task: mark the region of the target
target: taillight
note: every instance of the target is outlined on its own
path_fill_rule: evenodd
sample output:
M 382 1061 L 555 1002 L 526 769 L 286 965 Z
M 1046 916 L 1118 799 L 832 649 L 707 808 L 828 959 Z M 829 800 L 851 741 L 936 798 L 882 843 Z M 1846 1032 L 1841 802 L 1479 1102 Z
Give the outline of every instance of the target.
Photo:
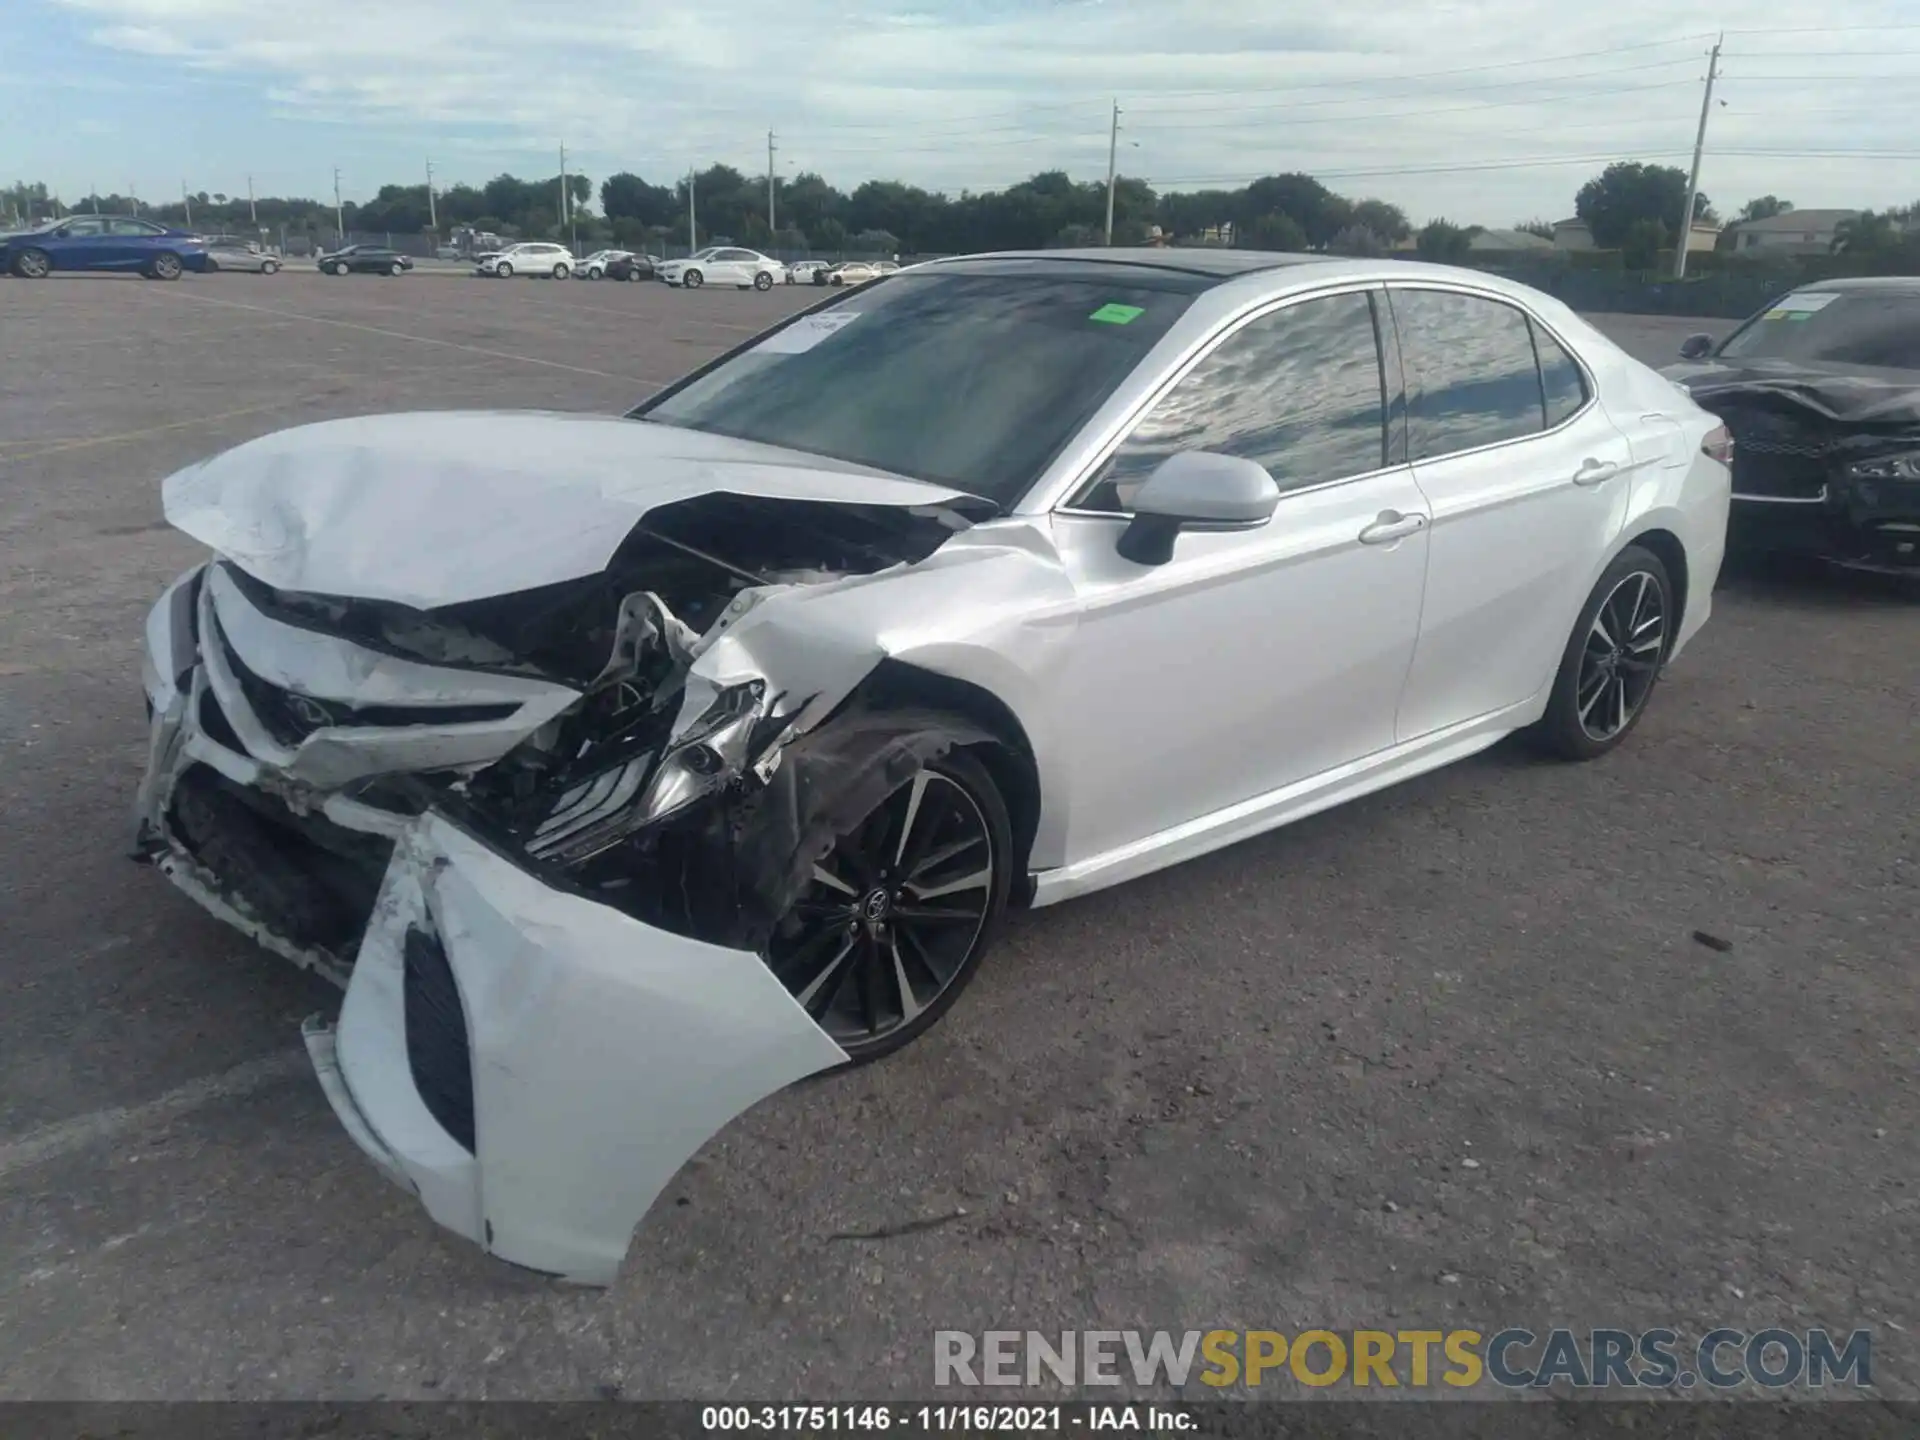
M 1705 455 L 1723 465 L 1731 467 L 1735 443 L 1726 425 L 1718 425 L 1703 438 L 1701 449 Z

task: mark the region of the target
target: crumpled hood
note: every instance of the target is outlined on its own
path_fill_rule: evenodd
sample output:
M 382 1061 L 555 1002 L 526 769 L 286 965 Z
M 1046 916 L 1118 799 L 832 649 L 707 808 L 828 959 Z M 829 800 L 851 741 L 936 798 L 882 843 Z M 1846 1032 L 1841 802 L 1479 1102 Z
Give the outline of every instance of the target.
M 1661 374 L 1685 387 L 1696 401 L 1711 407 L 1712 400 L 1738 394 L 1774 397 L 1795 403 L 1829 420 L 1879 426 L 1920 425 L 1920 372 L 1775 361 L 1706 361 L 1677 363 L 1663 368 Z
M 424 609 L 505 594 L 599 573 L 649 509 L 715 492 L 800 500 L 908 507 L 979 501 L 958 491 L 826 458 L 663 425 L 597 415 L 488 411 L 408 413 L 320 422 L 262 437 L 169 476 L 162 487 L 168 522 L 278 589 L 387 601 Z

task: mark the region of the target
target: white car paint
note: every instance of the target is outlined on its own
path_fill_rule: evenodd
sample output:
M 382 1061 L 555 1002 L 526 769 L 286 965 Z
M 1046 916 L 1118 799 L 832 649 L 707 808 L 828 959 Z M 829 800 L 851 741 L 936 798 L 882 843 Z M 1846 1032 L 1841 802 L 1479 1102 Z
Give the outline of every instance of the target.
M 711 284 L 744 288 L 785 283 L 786 269 L 782 263 L 759 252 L 735 246 L 710 246 L 685 259 L 667 261 L 656 269 L 658 277 L 670 285 L 679 286 Z
M 1669 660 L 1706 622 L 1724 543 L 1730 476 L 1700 449 L 1716 420 L 1546 296 L 1480 273 L 1383 262 L 1327 262 L 1230 277 L 1202 294 L 1004 515 L 955 532 L 925 559 L 864 574 L 751 586 L 687 651 L 676 737 L 728 688 L 754 682 L 800 705 L 780 718 L 803 735 L 888 658 L 981 688 L 1006 707 L 1029 743 L 1041 797 L 1028 863 L 1034 904 L 1049 904 L 1190 858 L 1471 754 L 1540 717 L 1579 606 L 1622 547 L 1658 530 L 1684 551 L 1690 580 Z M 241 784 L 290 792 L 346 827 L 400 838 L 335 1031 L 311 1026 L 308 1038 L 327 1094 L 357 1142 L 447 1225 L 517 1263 L 600 1283 L 612 1278 L 632 1226 L 684 1158 L 732 1114 L 840 1053 L 754 956 L 668 934 L 547 882 L 438 814 L 402 819 L 328 787 L 344 773 L 365 773 L 369 751 L 328 742 L 315 769 L 239 725 L 242 755 L 205 734 L 197 715 L 210 685 L 224 709 L 235 693 L 194 636 L 231 620 L 246 654 L 293 691 L 467 698 L 501 679 L 450 666 L 399 670 L 347 639 L 292 640 L 216 571 L 182 580 L 150 613 L 143 676 L 155 713 L 141 816 L 165 834 L 168 790 L 190 756 Z M 403 416 L 312 425 L 253 442 L 170 479 L 168 519 L 271 586 L 434 607 L 596 574 L 650 508 L 717 491 L 943 510 L 958 492 L 819 458 L 648 423 L 511 414 Z M 1405 285 L 1494 297 L 1520 307 L 1579 358 L 1595 400 L 1555 429 L 1513 443 L 1285 493 L 1266 524 L 1184 535 L 1167 563 L 1143 567 L 1116 556 L 1125 517 L 1077 508 L 1073 499 L 1134 424 L 1186 373 L 1242 324 L 1308 298 Z M 442 939 L 474 1039 L 477 1149 L 456 1146 L 425 1111 L 400 1040 L 396 947 L 424 915 Z M 362 742 L 408 765 L 477 763 L 470 736 L 434 726 Z M 199 902 L 260 937 L 178 845 L 167 844 L 161 867 Z M 535 683 L 493 739 L 504 754 L 522 723 L 564 699 Z M 1357 539 L 1389 512 L 1418 519 L 1386 544 Z M 1613 466 L 1597 484 L 1575 483 L 1591 461 Z

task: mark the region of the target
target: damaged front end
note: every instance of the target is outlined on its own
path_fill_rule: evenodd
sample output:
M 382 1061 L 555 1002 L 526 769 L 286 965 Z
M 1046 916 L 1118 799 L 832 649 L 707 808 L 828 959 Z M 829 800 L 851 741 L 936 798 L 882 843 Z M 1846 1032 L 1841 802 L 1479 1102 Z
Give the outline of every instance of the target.
M 1730 539 L 1744 548 L 1812 554 L 1850 568 L 1908 574 L 1920 572 L 1920 393 L 1913 388 L 1844 375 L 1769 376 L 1755 371 L 1723 376 L 1710 370 L 1683 377 L 1696 403 L 1723 418 L 1734 440 L 1734 505 Z
M 275 589 L 222 557 L 176 581 L 149 615 L 145 683 L 151 713 L 149 769 L 140 790 L 137 849 L 197 902 L 262 944 L 347 988 L 338 1029 L 310 1021 L 306 1040 L 328 1097 L 355 1141 L 443 1223 L 516 1264 L 594 1284 L 612 1280 L 635 1223 L 692 1150 L 741 1109 L 798 1078 L 849 1058 L 761 958 L 845 818 L 884 797 L 939 747 L 987 738 L 951 724 L 932 742 L 896 712 L 865 712 L 856 688 L 884 656 L 870 637 L 766 628 L 750 643 L 734 632 L 776 597 L 828 590 L 926 559 L 969 520 L 951 507 L 870 507 L 716 494 L 655 509 L 599 575 L 430 609 Z M 652 1078 L 654 1093 L 631 1093 L 636 1073 Z

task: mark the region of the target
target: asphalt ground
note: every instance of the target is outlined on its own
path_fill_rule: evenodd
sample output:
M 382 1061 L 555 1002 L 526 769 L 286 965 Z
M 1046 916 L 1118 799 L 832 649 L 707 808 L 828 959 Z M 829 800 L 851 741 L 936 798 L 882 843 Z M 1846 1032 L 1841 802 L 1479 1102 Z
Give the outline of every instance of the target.
M 1621 752 L 1587 767 L 1537 763 L 1513 746 L 1130 886 L 1021 918 L 943 1026 L 888 1062 L 782 1092 L 729 1125 L 681 1174 L 640 1229 L 617 1287 L 584 1292 L 516 1272 L 442 1232 L 353 1149 L 306 1069 L 298 1022 L 338 997 L 224 929 L 123 854 L 144 745 L 136 661 L 143 608 L 197 550 L 161 523 L 158 479 L 176 467 L 273 428 L 357 412 L 512 404 L 612 411 L 819 292 L 676 292 L 654 285 L 277 276 L 0 281 L 0 1338 L 0 1397 L 871 1397 L 930 1393 L 934 1329 L 1580 1327 L 1870 1328 L 1881 1395 L 1920 1396 L 1920 1099 L 1914 964 L 1920 605 L 1887 587 L 1802 573 L 1743 571 L 1721 586 L 1714 617 Z M 1619 318 L 1602 324 L 1646 358 L 1665 359 L 1692 322 Z

